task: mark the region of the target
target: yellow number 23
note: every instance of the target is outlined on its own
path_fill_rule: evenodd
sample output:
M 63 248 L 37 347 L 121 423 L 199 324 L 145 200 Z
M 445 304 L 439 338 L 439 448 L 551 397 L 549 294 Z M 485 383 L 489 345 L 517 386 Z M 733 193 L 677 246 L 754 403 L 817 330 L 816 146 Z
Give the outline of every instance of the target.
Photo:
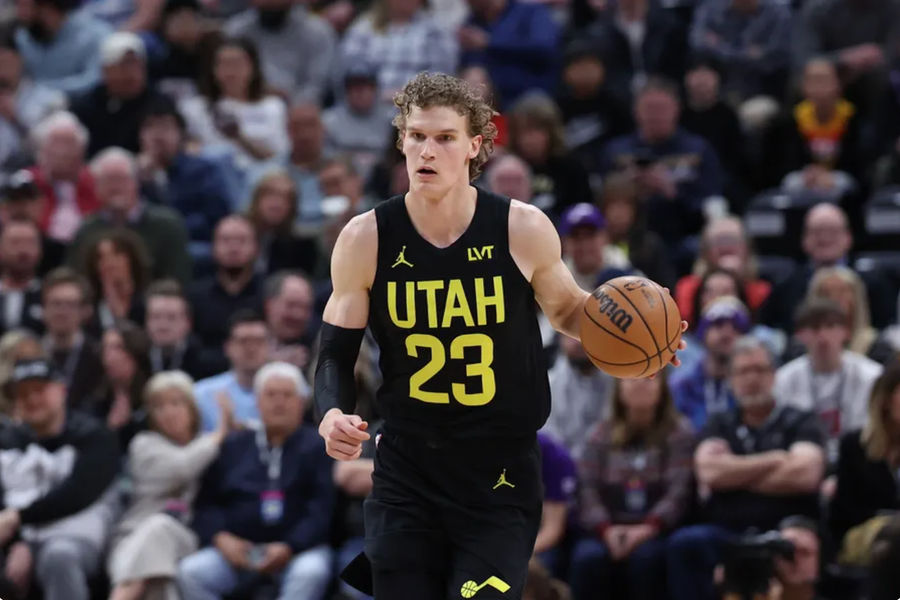
M 451 383 L 451 389 L 454 399 L 461 404 L 468 406 L 481 406 L 491 402 L 496 392 L 495 374 L 491 368 L 493 360 L 493 343 L 491 338 L 484 334 L 464 334 L 453 339 L 450 345 L 450 358 L 455 360 L 464 359 L 464 350 L 468 347 L 476 347 L 481 349 L 480 361 L 466 365 L 466 375 L 470 377 L 480 376 L 481 380 L 481 391 L 474 393 L 467 392 L 465 383 Z M 429 403 L 448 404 L 450 400 L 450 393 L 423 391 L 422 387 L 446 365 L 446 353 L 443 343 L 437 337 L 426 334 L 411 334 L 406 339 L 406 348 L 409 356 L 418 358 L 420 349 L 430 350 L 430 359 L 425 365 L 410 377 L 410 397 Z

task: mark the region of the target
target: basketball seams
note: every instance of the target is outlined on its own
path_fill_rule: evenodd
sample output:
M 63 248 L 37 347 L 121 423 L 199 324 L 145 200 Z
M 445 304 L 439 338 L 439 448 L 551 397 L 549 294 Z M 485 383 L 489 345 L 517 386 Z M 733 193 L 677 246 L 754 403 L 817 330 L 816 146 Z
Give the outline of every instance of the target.
M 650 367 L 651 357 L 637 361 L 626 363 L 614 363 L 600 359 L 595 356 L 586 349 L 585 350 L 586 354 L 594 361 L 597 363 L 602 363 L 611 367 L 624 367 L 638 365 L 645 362 L 645 368 L 636 376 L 638 377 L 642 376 Z
M 587 308 L 587 302 L 583 306 L 583 312 L 595 325 L 614 338 L 635 348 L 642 352 L 646 356 L 645 360 L 649 360 L 652 356 L 647 353 L 645 349 L 633 342 L 620 336 L 606 328 L 606 327 L 593 318 Z
M 662 367 L 662 360 L 660 355 L 662 349 L 656 339 L 655 334 L 651 328 L 640 310 L 628 295 L 627 295 L 617 286 L 609 281 L 604 284 L 604 285 L 608 286 L 619 293 L 621 297 L 625 299 L 630 304 L 645 326 L 646 329 L 650 335 L 657 352 L 657 356 L 660 361 L 660 370 Z M 650 357 L 648 354 L 648 360 Z
M 657 285 L 656 289 L 660 297 L 664 311 L 665 335 L 668 336 L 668 316 L 667 303 L 661 287 Z M 680 323 L 679 326 L 679 330 L 676 334 L 666 345 L 666 349 L 673 353 L 674 351 L 671 347 L 672 342 L 680 335 Z

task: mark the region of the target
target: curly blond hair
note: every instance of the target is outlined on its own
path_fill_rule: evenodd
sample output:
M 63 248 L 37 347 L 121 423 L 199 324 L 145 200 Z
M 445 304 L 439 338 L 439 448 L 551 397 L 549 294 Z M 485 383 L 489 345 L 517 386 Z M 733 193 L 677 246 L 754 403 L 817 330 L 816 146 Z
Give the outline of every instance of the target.
M 469 162 L 469 180 L 474 180 L 487 160 L 493 149 L 494 140 L 497 135 L 497 127 L 491 122 L 495 112 L 474 87 L 459 78 L 444 74 L 423 72 L 417 75 L 392 99 L 399 110 L 399 114 L 392 120 L 398 131 L 397 147 L 402 150 L 403 137 L 407 118 L 414 106 L 423 109 L 434 107 L 448 107 L 454 109 L 458 114 L 467 118 L 469 137 L 482 136 L 482 142 L 478 155 Z

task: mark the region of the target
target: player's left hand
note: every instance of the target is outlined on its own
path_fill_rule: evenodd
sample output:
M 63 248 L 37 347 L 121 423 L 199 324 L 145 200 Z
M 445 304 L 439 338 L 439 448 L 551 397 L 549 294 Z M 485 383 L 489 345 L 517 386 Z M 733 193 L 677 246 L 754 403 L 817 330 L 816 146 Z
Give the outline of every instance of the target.
M 278 542 L 266 545 L 265 550 L 265 556 L 262 562 L 259 566 L 259 571 L 264 573 L 273 574 L 280 572 L 288 563 L 292 557 L 291 547 L 284 543 Z

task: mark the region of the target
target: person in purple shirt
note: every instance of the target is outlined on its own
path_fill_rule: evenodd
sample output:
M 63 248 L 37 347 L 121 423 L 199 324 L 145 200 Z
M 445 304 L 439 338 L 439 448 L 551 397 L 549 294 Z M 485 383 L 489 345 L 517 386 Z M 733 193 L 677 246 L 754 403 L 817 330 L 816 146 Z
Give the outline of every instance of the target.
M 560 443 L 547 434 L 539 431 L 538 438 L 542 454 L 542 477 L 544 488 L 542 519 L 535 543 L 534 553 L 544 565 L 555 574 L 560 574 L 562 554 L 561 550 L 576 500 L 577 477 L 575 464 L 568 450 Z

